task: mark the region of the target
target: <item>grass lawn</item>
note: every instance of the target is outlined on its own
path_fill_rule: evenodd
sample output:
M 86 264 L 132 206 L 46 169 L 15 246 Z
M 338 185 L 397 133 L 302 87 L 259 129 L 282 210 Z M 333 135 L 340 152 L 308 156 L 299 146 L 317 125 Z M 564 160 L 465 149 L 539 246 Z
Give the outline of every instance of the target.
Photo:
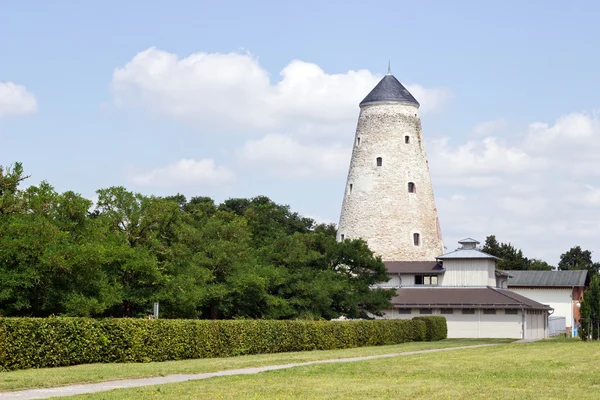
M 185 374 L 202 373 L 241 368 L 293 363 L 327 359 L 342 358 L 393 353 L 449 347 L 453 347 L 486 343 L 508 343 L 513 340 L 467 339 L 448 339 L 443 341 L 431 342 L 419 342 L 388 346 L 367 347 L 339 350 L 300 352 L 296 352 L 207 359 L 199 359 L 163 362 L 138 363 L 92 364 L 67 367 L 34 369 L 6 372 L 0 372 L 0 391 L 45 387 L 54 387 L 77 383 L 90 383 L 111 380 L 163 376 L 180 373 Z
M 518 344 L 389 358 L 338 364 L 323 364 L 262 373 L 255 375 L 222 377 L 174 384 L 113 391 L 76 397 L 80 399 L 133 399 L 150 398 L 173 399 L 360 399 L 374 398 L 385 399 L 572 399 L 600 399 L 600 344 L 587 342 L 546 340 L 541 342 Z

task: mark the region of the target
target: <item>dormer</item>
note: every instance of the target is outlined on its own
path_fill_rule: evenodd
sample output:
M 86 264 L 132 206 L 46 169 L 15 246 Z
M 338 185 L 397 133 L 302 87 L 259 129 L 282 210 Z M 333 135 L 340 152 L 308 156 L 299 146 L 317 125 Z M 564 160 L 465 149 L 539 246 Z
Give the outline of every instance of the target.
M 442 261 L 445 271 L 444 278 L 442 282 L 442 286 L 466 287 L 484 287 L 489 286 L 494 287 L 498 286 L 498 277 L 496 269 L 496 262 L 499 258 L 478 250 L 477 246 L 480 242 L 471 238 L 467 238 L 457 242 L 461 245 L 457 250 L 442 255 L 436 258 Z

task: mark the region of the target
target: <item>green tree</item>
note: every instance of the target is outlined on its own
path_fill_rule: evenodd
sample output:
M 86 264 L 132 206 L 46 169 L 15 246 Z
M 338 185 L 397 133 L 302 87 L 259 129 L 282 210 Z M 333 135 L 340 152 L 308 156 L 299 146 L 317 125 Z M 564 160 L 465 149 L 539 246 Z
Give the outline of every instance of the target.
M 579 335 L 584 341 L 591 337 L 594 340 L 600 339 L 600 277 L 594 275 L 591 280 L 590 286 L 584 293 L 584 299 L 581 303 L 580 310 L 580 323 L 581 325 Z
M 580 246 L 575 246 L 560 256 L 560 260 L 558 266 L 558 270 L 588 270 L 590 276 L 597 275 L 600 268 L 600 263 L 594 262 L 592 260 L 592 253 L 588 250 L 582 250 Z
M 160 298 L 160 291 L 164 284 L 164 271 L 161 263 L 168 257 L 169 231 L 174 223 L 180 215 L 180 207 L 176 202 L 155 197 L 151 197 L 127 191 L 124 187 L 112 187 L 96 191 L 98 195 L 97 207 L 99 224 L 104 224 L 107 231 L 105 238 L 106 267 L 109 274 L 117 279 L 122 290 L 121 315 L 129 317 L 147 313 L 152 307 L 152 303 Z M 110 314 L 117 314 L 117 309 L 113 309 Z
M 552 270 L 555 268 L 546 262 L 540 259 L 530 259 L 529 261 L 529 265 L 528 269 L 531 270 Z
M 11 166 L 4 167 L 0 165 L 0 214 L 7 214 L 17 212 L 19 208 L 18 188 L 20 183 L 30 177 L 25 175 L 22 164 L 17 161 L 12 168 Z
M 251 199 L 230 199 L 226 201 L 219 206 L 219 210 L 231 211 L 246 218 L 252 236 L 253 246 L 258 247 L 266 245 L 279 237 L 296 233 L 306 233 L 311 231 L 314 227 L 315 223 L 312 219 L 303 217 L 297 213 L 290 210 L 289 206 L 277 204 L 265 196 L 258 196 Z
M 501 270 L 551 270 L 554 268 L 544 261 L 537 259 L 529 259 L 523 255 L 522 250 L 516 248 L 511 244 L 498 242 L 495 235 L 491 235 L 486 238 L 482 251 L 502 259 L 497 262 L 497 268 Z
M 91 201 L 71 191 L 59 193 L 47 182 L 23 190 L 18 185 L 25 177 L 21 164 L 17 163 L 14 168 L 0 168 L 0 315 L 44 317 L 50 315 L 139 317 L 151 312 L 153 301 L 160 301 L 162 317 L 193 318 L 302 318 L 368 317 L 389 306 L 393 290 L 372 289 L 375 283 L 387 280 L 386 267 L 368 248 L 365 242 L 357 240 L 336 241 L 336 229 L 334 224 L 319 224 L 263 196 L 247 199 L 229 199 L 219 206 L 209 197 L 193 197 L 189 201 L 181 194 L 165 197 L 147 196 L 118 187 L 97 190 L 98 200 L 94 210 L 90 212 Z
M 45 181 L 38 186 L 32 186 L 19 194 L 21 201 L 21 212 L 3 216 L 0 220 L 0 302 L 0 310 L 3 315 L 14 315 L 45 316 L 53 314 L 82 315 L 88 316 L 100 313 L 112 305 L 114 297 L 114 287 L 103 270 L 102 253 L 93 231 L 93 221 L 86 219 L 86 213 L 92 202 L 72 192 L 59 194 Z

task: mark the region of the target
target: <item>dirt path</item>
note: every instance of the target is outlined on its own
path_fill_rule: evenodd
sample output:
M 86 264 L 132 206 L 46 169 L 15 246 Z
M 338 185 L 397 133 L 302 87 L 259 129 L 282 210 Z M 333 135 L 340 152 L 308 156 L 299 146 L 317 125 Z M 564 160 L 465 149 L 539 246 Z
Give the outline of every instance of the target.
M 35 399 L 45 399 L 53 397 L 62 397 L 120 389 L 172 383 L 205 379 L 222 376 L 254 374 L 262 372 L 304 366 L 327 363 L 353 362 L 374 359 L 394 357 L 428 353 L 494 346 L 498 344 L 482 344 L 477 345 L 425 350 L 369 356 L 321 360 L 299 363 L 237 369 L 198 374 L 175 374 L 162 377 L 145 378 L 109 381 L 99 383 L 71 385 L 53 388 L 32 389 L 10 392 L 0 392 L 0 399 L 24 400 Z

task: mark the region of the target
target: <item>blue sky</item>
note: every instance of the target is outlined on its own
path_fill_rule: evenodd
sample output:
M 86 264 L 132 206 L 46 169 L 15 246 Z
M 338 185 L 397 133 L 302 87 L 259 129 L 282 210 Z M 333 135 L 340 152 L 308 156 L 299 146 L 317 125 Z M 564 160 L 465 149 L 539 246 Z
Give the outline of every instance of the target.
M 600 28 L 595 21 L 600 5 L 583 1 L 571 6 L 561 1 L 459 1 L 383 2 L 331 1 L 277 2 L 127 1 L 48 2 L 10 1 L 0 3 L 0 166 L 22 161 L 34 184 L 45 179 L 61 191 L 73 190 L 93 199 L 95 190 L 117 184 L 147 194 L 209 195 L 220 201 L 229 197 L 246 197 L 264 194 L 318 220 L 337 222 L 360 101 L 385 72 L 390 58 L 393 72 L 422 103 L 423 129 L 445 244 L 451 251 L 461 237 L 471 236 L 482 240 L 491 233 L 524 249 L 526 255 L 556 263 L 560 254 L 576 244 L 600 252 L 600 162 L 595 156 L 600 148 L 600 125 L 596 112 L 600 108 L 597 43 Z

